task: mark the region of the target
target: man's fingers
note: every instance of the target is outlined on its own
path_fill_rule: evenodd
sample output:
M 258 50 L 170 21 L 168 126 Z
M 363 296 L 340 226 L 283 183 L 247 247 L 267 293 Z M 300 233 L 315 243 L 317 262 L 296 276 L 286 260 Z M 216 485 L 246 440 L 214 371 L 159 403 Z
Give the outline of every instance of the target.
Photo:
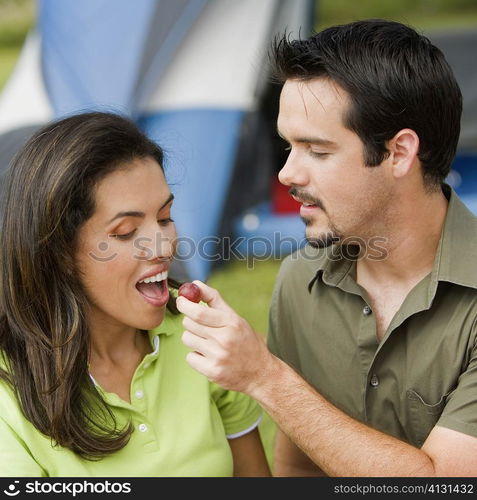
M 205 351 L 207 351 L 207 340 L 187 330 L 182 333 L 182 342 L 189 348 L 200 353 L 201 354 L 205 354 Z
M 207 285 L 199 280 L 194 280 L 193 283 L 199 287 L 201 292 L 201 299 L 208 304 L 211 308 L 224 311 L 229 312 L 233 311 L 231 307 L 224 301 L 217 290 Z
M 202 325 L 198 323 L 186 316 L 185 315 L 182 322 L 184 329 L 189 331 L 196 335 L 197 335 L 203 338 L 209 338 L 213 337 L 213 332 L 214 328 Z
M 216 328 L 224 326 L 227 324 L 227 318 L 224 311 L 215 309 L 199 304 L 194 303 L 182 296 L 179 296 L 176 300 L 177 309 L 186 316 L 190 318 L 197 323 L 202 325 Z
M 197 352 L 202 355 L 211 359 L 218 359 L 220 351 L 220 346 L 214 340 L 204 338 L 197 335 L 187 330 L 182 333 L 182 342 L 189 348 Z
M 187 363 L 193 368 L 204 375 L 210 380 L 213 375 L 213 371 L 211 368 L 209 359 L 194 351 L 188 353 L 186 357 Z

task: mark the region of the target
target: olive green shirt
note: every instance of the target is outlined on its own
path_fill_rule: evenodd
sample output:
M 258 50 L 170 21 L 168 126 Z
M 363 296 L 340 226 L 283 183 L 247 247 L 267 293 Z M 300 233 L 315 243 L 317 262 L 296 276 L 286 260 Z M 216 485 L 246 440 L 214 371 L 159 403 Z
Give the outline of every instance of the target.
M 446 186 L 444 191 L 450 202 L 432 271 L 411 290 L 391 322 L 381 342 L 377 340 L 375 319 L 364 290 L 356 282 L 356 252 L 334 246 L 327 249 L 317 249 L 307 246 L 287 257 L 281 267 L 272 298 L 268 344 L 271 351 L 294 368 L 329 401 L 350 416 L 376 429 L 419 447 L 423 444 L 433 427 L 437 425 L 477 437 L 477 218 L 467 209 L 454 192 Z M 344 249 L 355 258 L 343 257 Z M 379 258 L 378 242 L 374 254 Z

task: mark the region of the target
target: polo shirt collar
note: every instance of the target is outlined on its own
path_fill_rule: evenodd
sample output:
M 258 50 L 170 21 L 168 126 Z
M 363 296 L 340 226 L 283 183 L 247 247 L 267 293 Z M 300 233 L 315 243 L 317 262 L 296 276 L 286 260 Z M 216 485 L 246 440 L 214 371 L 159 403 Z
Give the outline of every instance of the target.
M 163 321 L 158 326 L 148 332 L 151 339 L 155 336 L 160 335 L 164 335 L 168 336 L 172 334 L 177 330 L 177 326 L 176 326 L 174 321 L 175 315 L 166 312 Z

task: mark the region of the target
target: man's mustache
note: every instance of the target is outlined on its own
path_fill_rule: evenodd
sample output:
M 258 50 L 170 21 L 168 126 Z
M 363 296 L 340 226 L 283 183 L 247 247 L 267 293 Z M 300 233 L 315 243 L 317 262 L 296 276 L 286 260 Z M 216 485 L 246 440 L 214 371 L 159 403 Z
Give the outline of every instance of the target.
M 300 190 L 295 187 L 291 187 L 288 192 L 290 192 L 288 193 L 301 201 L 301 202 L 315 205 L 324 211 L 325 211 L 324 207 L 320 200 L 311 196 L 307 193 L 304 191 Z

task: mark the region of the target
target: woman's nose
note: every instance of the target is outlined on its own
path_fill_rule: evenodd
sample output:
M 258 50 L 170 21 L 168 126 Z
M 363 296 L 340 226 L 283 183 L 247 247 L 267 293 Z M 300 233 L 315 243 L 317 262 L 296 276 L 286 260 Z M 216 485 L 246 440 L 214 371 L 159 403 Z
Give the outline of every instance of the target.
M 147 235 L 145 234 L 135 242 L 135 246 L 139 250 L 140 258 L 146 260 L 156 260 L 154 259 L 166 260 L 170 259 L 174 256 L 176 243 L 176 233 L 174 225 L 171 222 L 170 227 L 165 228 L 155 228 L 155 230 L 149 232 Z

